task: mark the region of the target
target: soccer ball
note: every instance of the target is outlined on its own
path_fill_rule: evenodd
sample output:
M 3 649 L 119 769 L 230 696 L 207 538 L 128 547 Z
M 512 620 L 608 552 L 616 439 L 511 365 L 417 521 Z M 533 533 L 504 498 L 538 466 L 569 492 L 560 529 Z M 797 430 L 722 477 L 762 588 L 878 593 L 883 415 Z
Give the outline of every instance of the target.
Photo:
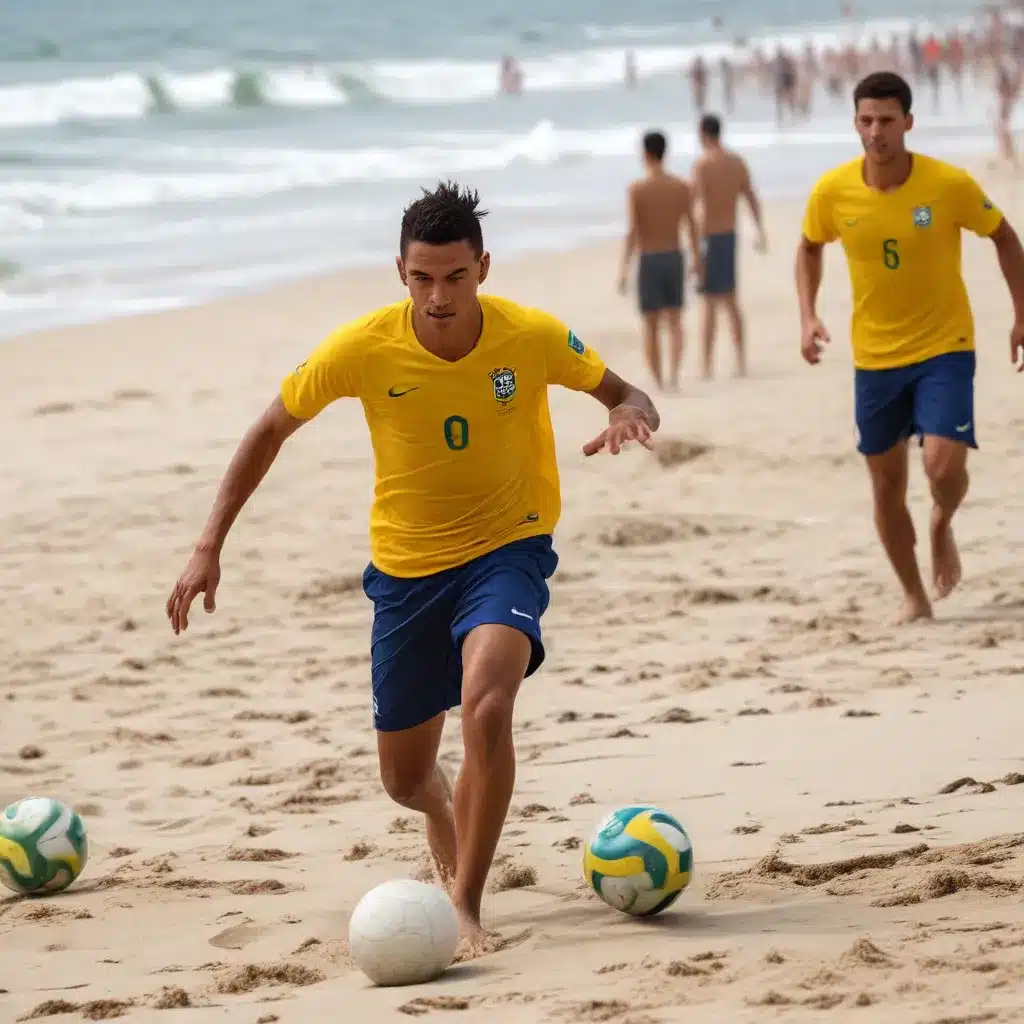
M 349 942 L 351 955 L 356 964 L 373 983 L 380 986 L 419 984 L 434 980 L 452 963 L 459 937 L 459 928 L 456 914 L 445 891 L 439 887 L 410 879 L 399 879 L 380 884 L 365 894 L 354 909 L 349 924 Z
M 692 847 L 685 829 L 675 818 L 653 805 L 625 807 L 612 812 L 598 825 L 584 849 L 583 870 L 585 879 L 603 901 L 613 908 L 634 916 L 651 916 L 659 913 L 674 903 L 691 880 L 693 864 Z
M 74 810 L 56 800 L 43 797 L 30 797 L 8 806 L 0 817 L 0 881 L 19 894 L 39 895 L 59 892 L 67 887 L 79 876 L 87 861 L 88 845 L 85 827 L 81 818 Z

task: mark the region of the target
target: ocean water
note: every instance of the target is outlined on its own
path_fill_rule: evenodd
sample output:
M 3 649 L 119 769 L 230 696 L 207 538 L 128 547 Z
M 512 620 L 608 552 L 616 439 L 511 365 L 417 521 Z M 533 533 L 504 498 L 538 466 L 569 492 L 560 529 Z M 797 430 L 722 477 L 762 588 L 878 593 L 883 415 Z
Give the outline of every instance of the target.
M 970 24 L 965 0 L 905 0 L 897 17 L 885 0 L 858 0 L 852 19 L 820 0 L 540 0 L 456 2 L 425 7 L 410 0 L 389 0 L 373 7 L 324 0 L 103 0 L 8 0 L 0 17 L 0 335 L 178 305 L 311 273 L 387 261 L 394 255 L 401 209 L 420 189 L 450 175 L 478 188 L 491 214 L 486 223 L 487 243 L 497 259 L 617 234 L 623 227 L 623 187 L 637 173 L 639 137 L 650 126 L 669 131 L 672 167 L 685 172 L 694 152 L 696 115 L 682 70 L 698 49 L 713 57 L 750 43 L 796 44 L 903 37 L 914 26 Z M 727 123 L 727 142 L 747 156 L 763 195 L 798 195 L 827 165 L 856 153 L 848 104 L 816 96 L 810 120 L 778 130 L 769 99 L 743 90 Z M 991 149 L 991 86 L 978 82 L 959 105 L 948 88 L 938 112 L 921 102 L 916 143 L 939 155 L 971 154 Z M 498 64 L 506 52 L 520 58 L 526 78 L 522 96 L 498 95 Z M 625 49 L 634 49 L 640 80 L 635 90 L 622 85 Z M 711 104 L 721 101 L 712 75 Z

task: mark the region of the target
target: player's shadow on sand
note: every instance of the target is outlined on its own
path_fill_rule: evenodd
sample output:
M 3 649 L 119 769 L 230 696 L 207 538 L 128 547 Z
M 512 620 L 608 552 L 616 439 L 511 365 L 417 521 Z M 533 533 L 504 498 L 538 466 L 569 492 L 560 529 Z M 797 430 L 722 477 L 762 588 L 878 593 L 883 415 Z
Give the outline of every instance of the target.
M 620 928 L 630 933 L 628 938 L 619 933 L 618 937 L 629 940 L 634 934 L 639 942 L 646 942 L 652 934 L 670 933 L 681 938 L 738 938 L 758 933 L 813 934 L 836 928 L 837 921 L 859 918 L 857 905 L 829 899 L 797 899 L 784 902 L 742 906 L 711 902 L 673 908 L 651 918 L 638 918 L 618 913 L 597 901 L 589 901 L 584 905 L 558 905 L 545 910 L 524 911 L 501 917 L 501 930 L 530 925 L 541 944 L 567 942 L 575 944 L 606 941 L 609 929 Z
M 942 614 L 937 621 L 964 625 L 987 623 L 1003 623 L 1024 624 L 1024 601 L 1020 604 L 1001 606 L 992 606 L 971 611 L 963 611 L 948 615 Z
M 440 977 L 429 983 L 429 991 L 434 992 L 436 988 L 451 984 L 455 985 L 485 977 L 490 971 L 493 959 L 501 953 L 482 956 L 478 959 L 451 964 Z

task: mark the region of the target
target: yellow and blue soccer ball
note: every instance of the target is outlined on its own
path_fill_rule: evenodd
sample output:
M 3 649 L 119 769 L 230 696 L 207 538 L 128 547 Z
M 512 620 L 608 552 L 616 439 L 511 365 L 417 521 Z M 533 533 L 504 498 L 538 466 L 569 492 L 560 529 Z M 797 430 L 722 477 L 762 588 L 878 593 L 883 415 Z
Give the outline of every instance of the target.
M 584 849 L 583 868 L 585 879 L 603 901 L 615 909 L 634 916 L 651 916 L 659 913 L 673 904 L 691 881 L 693 858 L 691 842 L 682 824 L 672 816 L 654 806 L 642 805 L 625 807 L 612 812 L 598 825 Z
M 0 881 L 17 893 L 27 895 L 53 894 L 66 888 L 82 873 L 88 857 L 88 844 L 84 822 L 74 810 L 56 800 L 43 797 L 30 797 L 8 806 L 0 817 Z

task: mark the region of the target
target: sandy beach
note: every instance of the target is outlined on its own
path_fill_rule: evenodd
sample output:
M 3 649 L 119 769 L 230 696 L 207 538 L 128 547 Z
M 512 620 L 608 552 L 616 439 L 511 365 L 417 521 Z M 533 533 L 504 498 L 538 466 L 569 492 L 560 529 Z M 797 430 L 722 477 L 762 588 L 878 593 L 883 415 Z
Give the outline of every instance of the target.
M 898 598 L 871 524 L 867 475 L 854 447 L 848 285 L 840 251 L 830 248 L 822 311 L 834 338 L 823 365 L 801 362 L 791 268 L 801 209 L 776 203 L 768 207 L 769 255 L 742 248 L 742 285 L 749 317 L 751 379 L 733 380 L 728 338 L 721 337 L 716 382 L 696 381 L 696 306 L 689 308 L 686 372 L 681 394 L 656 397 L 664 417 L 656 451 L 585 460 L 578 449 L 603 424 L 601 409 L 584 395 L 552 391 L 564 499 L 543 669 L 526 683 L 518 707 L 519 778 L 484 913 L 505 947 L 419 988 L 374 990 L 347 958 L 347 915 L 372 884 L 426 869 L 423 828 L 388 801 L 379 783 L 369 710 L 369 605 L 361 591 L 373 465 L 359 404 L 338 404 L 293 438 L 229 538 L 216 616 L 195 609 L 188 634 L 173 637 L 163 610 L 239 437 L 288 372 L 333 325 L 402 295 L 392 267 L 310 281 L 196 308 L 28 336 L 0 344 L 0 641 L 6 654 L 0 732 L 0 805 L 37 793 L 72 802 L 86 819 L 93 851 L 85 874 L 67 894 L 43 901 L 0 898 L 0 1018 L 252 1024 L 425 1019 L 462 1022 L 875 1021 L 1024 1021 L 1024 694 L 1024 569 L 1018 548 L 1024 504 L 1024 382 L 1009 367 L 1010 304 L 989 243 L 965 237 L 965 268 L 979 330 L 978 433 L 971 492 L 958 523 L 966 580 L 929 623 L 896 630 L 886 624 Z M 655 802 L 683 821 L 695 845 L 696 881 L 663 917 L 640 923 L 606 908 L 581 882 L 581 844 L 608 807 Z M 621 374 L 646 387 L 633 298 L 614 293 L 617 243 L 505 265 L 497 251 L 488 290 L 558 313 Z M 984 181 L 1017 227 L 1024 227 L 1024 202 L 1006 177 Z M 916 464 L 911 488 L 926 559 L 927 492 Z M 451 716 L 443 754 L 453 767 L 461 756 L 457 717 Z

